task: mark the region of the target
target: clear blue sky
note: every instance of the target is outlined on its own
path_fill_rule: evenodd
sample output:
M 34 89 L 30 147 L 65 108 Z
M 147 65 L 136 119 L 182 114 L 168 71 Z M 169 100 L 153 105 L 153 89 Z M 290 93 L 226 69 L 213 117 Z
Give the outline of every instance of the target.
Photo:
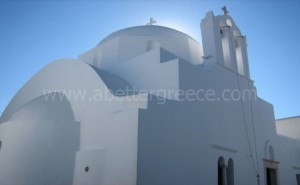
M 253 0 L 229 0 L 225 1 L 199 0 L 168 0 L 140 1 L 136 0 L 90 1 L 57 1 L 32 1 L 0 0 L 0 112 L 2 112 L 18 90 L 38 71 L 53 60 L 64 58 L 76 58 L 78 54 L 92 48 L 102 39 L 109 34 L 120 29 L 147 23 L 150 17 L 154 17 L 159 25 L 171 27 L 187 33 L 201 42 L 201 38 L 199 26 L 201 20 L 209 10 L 213 10 L 215 14 L 222 14 L 221 8 L 224 4 L 228 7 L 230 14 L 245 35 L 247 35 L 249 60 L 252 79 L 255 81 L 259 96 L 274 105 L 275 117 L 279 118 L 300 115 L 300 82 L 300 26 L 299 22 L 300 16 L 300 2 L 295 0 Z

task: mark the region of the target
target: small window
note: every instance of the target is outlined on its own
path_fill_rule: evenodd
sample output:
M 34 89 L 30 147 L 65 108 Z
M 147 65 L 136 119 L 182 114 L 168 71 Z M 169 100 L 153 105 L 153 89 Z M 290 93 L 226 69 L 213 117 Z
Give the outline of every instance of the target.
M 297 185 L 300 185 L 300 174 L 296 174 Z
M 0 141 L 0 151 L 2 146 L 2 141 Z
M 223 157 L 219 157 L 218 162 L 218 185 L 224 185 L 226 180 L 224 176 L 224 170 L 226 170 L 225 162 Z
M 87 165 L 85 168 L 85 172 L 88 172 L 89 171 L 89 167 Z
M 232 159 L 230 158 L 228 162 L 228 165 L 226 170 L 227 172 L 227 185 L 234 185 L 234 164 Z

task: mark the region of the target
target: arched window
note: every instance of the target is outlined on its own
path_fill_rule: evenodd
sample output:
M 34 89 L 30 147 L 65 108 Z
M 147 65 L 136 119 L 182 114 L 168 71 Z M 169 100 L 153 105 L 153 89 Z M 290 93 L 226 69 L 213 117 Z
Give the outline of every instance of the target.
M 265 149 L 264 147 L 265 153 L 265 159 L 272 161 L 276 160 L 275 159 L 275 155 L 273 147 L 268 139 L 265 144 Z
M 236 52 L 237 68 L 238 73 L 242 75 L 245 75 L 245 69 L 244 62 L 245 62 L 243 50 L 244 49 L 242 43 L 243 38 L 241 37 L 236 37 Z
M 269 158 L 270 160 L 274 160 L 275 159 L 274 155 L 274 151 L 272 145 L 270 145 L 268 149 L 269 154 Z
M 232 68 L 232 64 L 233 56 L 232 51 L 233 53 L 232 46 L 232 38 L 230 28 L 229 26 L 223 26 L 221 29 L 221 39 L 223 51 L 224 61 L 224 65 L 229 68 Z
M 218 162 L 218 185 L 224 185 L 226 180 L 226 169 L 225 162 L 223 157 L 219 157 Z
M 227 185 L 234 185 L 234 164 L 232 159 L 230 158 L 228 162 L 227 173 Z
M 219 157 L 218 162 L 218 185 L 234 185 L 234 164 L 232 159 L 230 158 L 228 161 L 228 165 L 226 166 L 225 162 L 223 157 Z

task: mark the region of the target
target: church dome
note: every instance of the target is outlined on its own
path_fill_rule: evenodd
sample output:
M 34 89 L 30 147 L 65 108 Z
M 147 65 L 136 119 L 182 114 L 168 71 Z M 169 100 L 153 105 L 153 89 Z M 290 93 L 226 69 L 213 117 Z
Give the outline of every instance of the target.
M 137 36 L 156 37 L 168 37 L 186 39 L 192 39 L 192 40 L 197 42 L 195 39 L 188 35 L 184 33 L 174 29 L 162 26 L 152 25 L 145 25 L 143 26 L 139 26 L 131 27 L 119 30 L 109 35 L 101 41 L 98 45 L 99 45 L 107 41 L 117 37 L 126 36 Z
M 109 70 L 120 64 L 143 54 L 145 54 L 151 51 L 163 49 L 168 53 L 172 53 L 172 55 L 177 56 L 174 58 L 179 58 L 194 64 L 198 64 L 201 63 L 202 57 L 202 47 L 195 39 L 188 35 L 184 33 L 174 29 L 162 26 L 152 25 L 145 25 L 143 26 L 138 26 L 122 29 L 112 33 L 106 37 L 97 45 L 93 56 L 95 56 L 101 53 L 101 59 L 95 59 L 99 57 L 94 57 L 90 63 L 90 64 L 102 69 Z

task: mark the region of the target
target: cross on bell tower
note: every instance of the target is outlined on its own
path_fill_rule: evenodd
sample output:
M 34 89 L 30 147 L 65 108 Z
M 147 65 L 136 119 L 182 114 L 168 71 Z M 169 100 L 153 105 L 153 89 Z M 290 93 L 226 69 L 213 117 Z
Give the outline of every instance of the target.
M 222 9 L 224 13 L 224 15 L 230 14 L 229 13 L 226 6 L 223 6 Z

